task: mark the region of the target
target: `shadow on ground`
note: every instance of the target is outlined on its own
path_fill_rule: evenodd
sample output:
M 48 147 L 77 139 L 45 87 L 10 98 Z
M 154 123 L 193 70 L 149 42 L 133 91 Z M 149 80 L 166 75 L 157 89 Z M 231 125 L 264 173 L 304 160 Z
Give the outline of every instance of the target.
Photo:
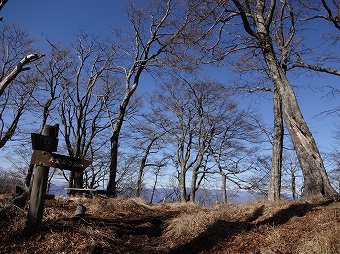
M 289 221 L 292 217 L 296 216 L 301 217 L 314 208 L 320 204 L 315 205 L 309 204 L 293 204 L 288 207 L 279 211 L 268 218 L 266 218 L 263 220 L 258 220 L 263 214 L 264 210 L 264 206 L 257 208 L 249 217 L 242 221 L 229 222 L 225 220 L 219 220 L 210 226 L 202 233 L 193 239 L 189 242 L 168 251 L 166 253 L 173 254 L 184 253 L 188 254 L 193 253 L 198 253 L 202 252 L 207 251 L 217 246 L 218 244 L 239 234 L 246 231 L 249 231 L 261 225 L 271 225 L 275 226 L 283 224 Z

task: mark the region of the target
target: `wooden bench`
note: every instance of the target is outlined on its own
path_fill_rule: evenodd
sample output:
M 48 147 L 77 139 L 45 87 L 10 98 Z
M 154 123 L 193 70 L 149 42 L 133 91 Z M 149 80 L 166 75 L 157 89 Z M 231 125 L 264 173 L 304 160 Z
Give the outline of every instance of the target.
M 110 193 L 109 191 L 96 189 L 91 189 L 75 188 L 65 188 L 66 190 L 71 192 L 72 193 L 81 193 L 86 195 L 87 196 L 95 196 L 99 194 L 102 195 L 106 195 Z

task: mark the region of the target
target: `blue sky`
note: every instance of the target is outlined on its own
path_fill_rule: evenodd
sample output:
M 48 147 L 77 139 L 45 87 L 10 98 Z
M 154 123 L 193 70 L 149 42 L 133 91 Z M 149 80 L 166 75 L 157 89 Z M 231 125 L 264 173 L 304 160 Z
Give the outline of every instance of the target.
M 53 41 L 55 40 L 62 43 L 70 43 L 73 39 L 75 34 L 82 30 L 103 35 L 107 34 L 111 31 L 113 26 L 123 27 L 126 22 L 126 16 L 122 10 L 128 1 L 120 0 L 79 1 L 73 0 L 60 0 L 56 1 L 32 0 L 28 1 L 16 0 L 9 0 L 2 13 L 5 18 L 6 22 L 12 23 L 16 23 L 25 28 L 33 37 L 47 37 Z
M 10 0 L 4 8 L 1 15 L 4 17 L 6 23 L 15 23 L 23 27 L 34 37 L 41 41 L 45 37 L 52 41 L 56 41 L 68 45 L 73 41 L 75 35 L 81 30 L 87 31 L 90 33 L 97 33 L 103 36 L 110 36 L 113 27 L 125 28 L 127 18 L 123 11 L 124 5 L 129 2 L 126 0 L 103 0 L 93 1 L 85 0 L 81 1 L 71 0 L 61 0 L 57 1 L 35 0 L 28 1 L 16 0 Z M 324 97 L 324 93 L 319 89 L 320 85 L 325 86 L 332 86 L 339 87 L 339 78 L 328 75 L 303 75 L 299 77 L 291 77 L 292 84 L 301 87 L 296 91 L 302 112 L 314 135 L 321 151 L 328 151 L 332 146 L 333 140 L 332 136 L 334 131 L 339 125 L 339 119 L 332 117 L 323 118 L 315 116 L 321 112 L 334 107 L 338 103 L 335 99 L 328 97 Z M 259 97 L 253 96 L 248 98 L 244 105 L 252 104 L 256 108 L 261 111 L 266 122 L 271 126 L 272 120 L 272 106 L 271 95 L 270 94 Z M 227 84 L 229 82 L 228 75 L 228 71 L 221 69 L 204 73 L 204 75 L 210 75 L 215 79 Z M 139 92 L 150 89 L 156 82 L 148 78 L 144 78 Z M 39 45 L 44 47 L 44 41 Z M 319 41 L 316 37 L 314 42 Z

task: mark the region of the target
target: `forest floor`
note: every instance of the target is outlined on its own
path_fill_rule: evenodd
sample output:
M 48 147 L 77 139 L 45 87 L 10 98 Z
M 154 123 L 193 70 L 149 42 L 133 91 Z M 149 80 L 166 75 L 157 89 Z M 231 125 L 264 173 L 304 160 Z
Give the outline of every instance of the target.
M 151 205 L 140 199 L 118 199 L 96 198 L 92 199 L 78 198 L 70 199 L 61 198 L 46 201 L 43 225 L 39 232 L 31 237 L 25 236 L 24 231 L 26 215 L 26 211 L 14 206 L 10 207 L 0 218 L 0 253 L 133 253 L 229 253 L 238 254 L 257 253 L 261 254 L 278 253 L 305 253 L 340 254 L 340 204 L 326 199 L 314 198 L 308 200 L 271 202 L 265 201 L 258 201 L 240 205 L 226 205 L 220 204 L 210 208 L 203 208 L 195 204 L 166 203 L 157 205 Z M 83 204 L 87 208 L 85 216 L 81 218 L 74 217 L 74 213 L 78 204 Z M 5 203 L 9 196 L 0 196 L 0 209 Z

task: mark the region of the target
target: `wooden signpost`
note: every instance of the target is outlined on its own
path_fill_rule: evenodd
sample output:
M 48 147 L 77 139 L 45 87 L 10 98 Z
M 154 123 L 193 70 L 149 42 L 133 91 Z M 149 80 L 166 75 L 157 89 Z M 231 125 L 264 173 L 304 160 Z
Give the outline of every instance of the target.
M 31 188 L 26 225 L 26 233 L 29 235 L 36 233 L 40 227 L 42 221 L 44 208 L 44 202 L 47 188 L 49 169 L 49 167 L 54 167 L 67 170 L 76 171 L 82 171 L 90 165 L 91 161 L 75 158 L 53 153 L 57 151 L 58 141 L 57 137 L 59 129 L 59 125 L 52 126 L 46 125 L 41 134 L 37 134 L 33 133 L 31 136 L 32 140 L 32 148 L 34 149 L 30 163 L 36 165 L 34 171 L 33 179 Z
M 31 133 L 32 149 L 35 150 L 39 150 L 55 152 L 57 151 L 58 141 L 59 140 L 55 137 L 51 136 L 47 136 L 40 134 L 35 133 Z
M 31 164 L 33 164 L 48 167 L 53 167 L 68 170 L 81 172 L 91 164 L 91 161 L 86 160 L 84 159 L 80 159 L 63 155 L 52 153 L 40 150 L 34 150 L 32 156 L 31 160 Z

